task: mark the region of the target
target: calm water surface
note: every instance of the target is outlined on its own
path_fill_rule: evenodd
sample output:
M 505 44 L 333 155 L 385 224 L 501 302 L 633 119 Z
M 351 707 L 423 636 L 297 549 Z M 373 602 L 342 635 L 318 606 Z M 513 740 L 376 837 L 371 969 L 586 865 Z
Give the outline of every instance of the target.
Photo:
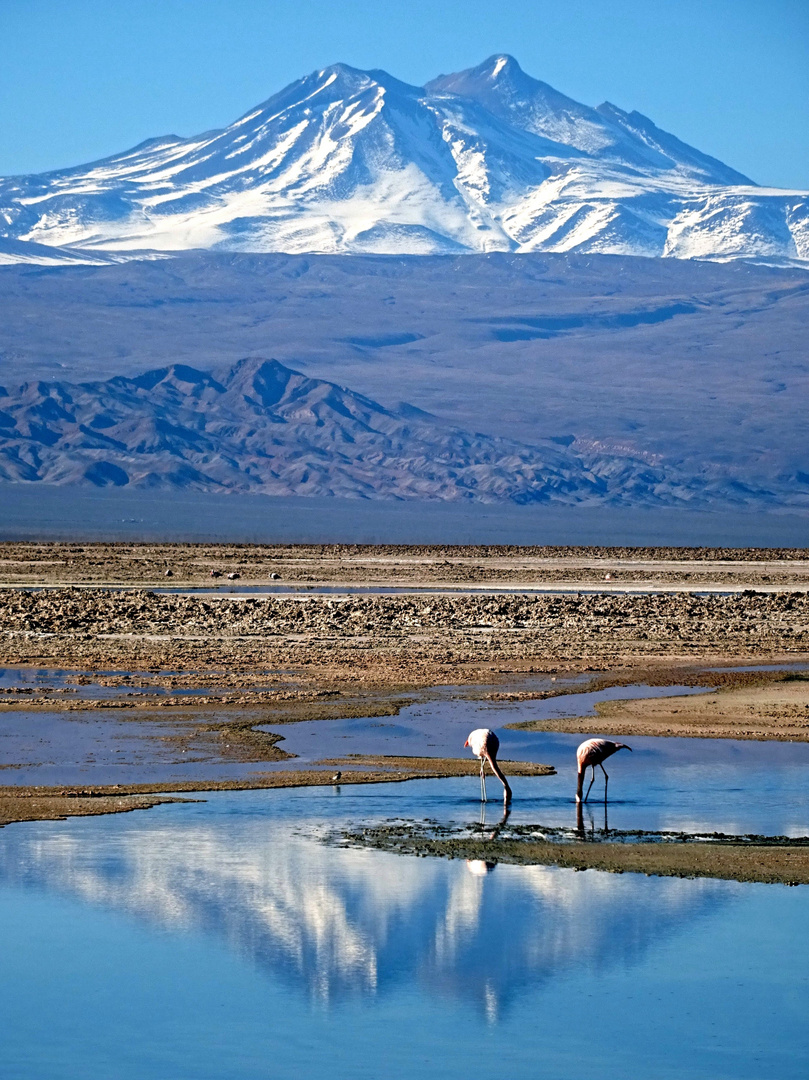
M 324 826 L 397 817 L 478 820 L 476 781 L 467 778 L 376 786 L 212 794 L 203 802 L 113 817 L 18 825 L 0 830 L 0 1071 L 11 1080 L 84 1080 L 89 1076 L 131 1080 L 249 1080 L 272 1077 L 410 1078 L 593 1077 L 797 1078 L 806 1076 L 809 949 L 806 932 L 809 889 L 502 866 L 483 874 L 479 865 L 328 847 L 317 839 Z M 512 820 L 535 820 L 547 780 L 524 780 Z
M 0 667 L 0 694 L 4 691 L 18 693 L 30 691 L 39 694 L 55 693 L 60 696 L 72 695 L 79 699 L 96 700 L 143 696 L 201 696 L 227 692 L 227 687 L 193 686 L 184 685 L 194 673 L 166 671 L 148 672 L 121 670 L 99 671 L 86 671 L 57 668 Z M 174 686 L 165 686 L 154 682 L 153 675 L 159 678 L 173 677 L 178 683 Z M 14 700 L 10 693 L 7 698 L 0 697 L 0 701 L 7 703 Z M 288 672 L 268 671 L 263 674 L 289 674 Z M 108 677 L 115 681 L 110 685 L 103 685 Z M 240 688 L 240 692 L 250 691 L 250 687 Z M 121 680 L 132 680 L 131 686 Z
M 622 829 L 709 831 L 809 836 L 809 743 L 691 738 L 627 737 L 633 752 L 622 751 L 605 764 L 610 777 L 608 827 Z M 695 688 L 634 686 L 561 696 L 551 699 L 502 703 L 438 699 L 404 707 L 397 716 L 297 723 L 274 728 L 284 734 L 283 748 L 299 756 L 283 767 L 298 768 L 308 763 L 354 753 L 458 756 L 469 752 L 462 747 L 471 728 L 496 728 L 501 742 L 500 758 L 553 764 L 558 775 L 535 780 L 516 777 L 511 781 L 515 795 L 513 822 L 522 814 L 529 822 L 555 826 L 572 824 L 576 778 L 575 750 L 586 735 L 507 729 L 505 724 L 573 715 L 594 715 L 592 735 L 600 734 L 593 708 L 599 700 L 655 697 L 704 692 Z M 604 828 L 603 778 L 600 769 L 587 806 L 596 828 Z M 486 785 L 494 806 L 503 794 L 498 781 L 490 776 Z M 470 799 L 479 795 L 477 777 L 464 781 Z
M 207 750 L 180 755 L 170 740 L 154 748 L 155 721 L 113 711 L 8 710 L 0 713 L 0 762 L 15 762 L 1 772 L 3 784 L 18 785 L 135 783 L 148 779 L 169 783 L 207 778 L 249 778 L 256 773 L 306 767 L 355 753 L 455 757 L 468 753 L 462 746 L 471 729 L 488 726 L 499 731 L 502 758 L 547 763 L 557 768 L 557 775 L 536 781 L 514 778 L 515 806 L 532 823 L 556 826 L 571 824 L 575 778 L 575 749 L 585 735 L 509 729 L 506 725 L 565 716 L 593 716 L 591 735 L 599 734 L 595 705 L 601 700 L 703 693 L 698 687 L 614 687 L 591 693 L 570 693 L 542 700 L 499 702 L 458 697 L 459 688 L 434 688 L 429 699 L 402 708 L 399 715 L 268 725 L 267 729 L 284 735 L 283 748 L 296 756 L 278 765 L 239 762 L 211 763 Z M 634 737 L 628 740 L 634 749 L 610 759 L 609 816 L 603 812 L 603 780 L 600 771 L 588 803 L 594 828 L 673 830 L 809 835 L 809 744 L 705 739 Z M 0 686 L 69 687 L 76 674 L 64 670 L 0 669 Z M 547 689 L 566 685 L 538 678 L 520 688 Z M 79 690 L 121 695 L 121 689 L 92 685 Z M 489 792 L 496 803 L 500 796 L 499 783 L 490 777 Z M 476 778 L 466 780 L 468 796 L 475 797 L 479 789 Z M 167 714 L 167 732 L 174 732 L 177 721 Z

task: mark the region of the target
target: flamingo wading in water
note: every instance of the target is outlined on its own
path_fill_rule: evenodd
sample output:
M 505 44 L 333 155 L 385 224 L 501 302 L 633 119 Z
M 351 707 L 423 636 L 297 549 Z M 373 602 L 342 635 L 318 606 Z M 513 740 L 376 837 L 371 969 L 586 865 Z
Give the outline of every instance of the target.
M 488 760 L 493 772 L 503 784 L 504 790 L 504 803 L 508 804 L 512 797 L 512 792 L 504 774 L 498 765 L 496 760 L 499 749 L 499 740 L 497 735 L 489 729 L 476 729 L 470 733 L 464 745 L 469 747 L 480 760 L 481 800 L 486 802 L 485 773 L 485 762 Z
M 603 766 L 603 761 L 622 749 L 632 750 L 627 745 L 600 738 L 595 738 L 586 741 L 579 746 L 576 753 L 578 770 L 576 802 L 586 802 L 595 779 L 595 772 L 596 766 L 600 767 L 605 777 L 605 787 L 604 798 L 606 803 L 607 795 L 608 776 Z M 588 767 L 592 767 L 593 775 L 586 794 L 582 801 L 582 794 L 585 772 Z

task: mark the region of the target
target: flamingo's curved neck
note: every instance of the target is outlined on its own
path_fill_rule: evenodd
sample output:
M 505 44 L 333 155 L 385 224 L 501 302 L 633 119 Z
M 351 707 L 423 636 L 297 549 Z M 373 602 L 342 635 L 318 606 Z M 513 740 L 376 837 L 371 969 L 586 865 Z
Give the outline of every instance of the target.
M 497 760 L 487 753 L 486 757 L 489 762 L 494 773 L 503 785 L 505 794 L 505 801 L 510 803 L 512 796 L 512 792 L 505 776 L 496 761 Z
M 586 768 L 578 770 L 577 781 L 577 790 L 576 794 L 577 800 L 581 801 L 583 790 L 583 785 Z

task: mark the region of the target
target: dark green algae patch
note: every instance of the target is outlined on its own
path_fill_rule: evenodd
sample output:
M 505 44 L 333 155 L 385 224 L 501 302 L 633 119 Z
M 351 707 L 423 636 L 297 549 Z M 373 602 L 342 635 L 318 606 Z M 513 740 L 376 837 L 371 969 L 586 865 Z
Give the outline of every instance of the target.
M 553 866 L 578 870 L 592 869 L 616 873 L 640 873 L 650 876 L 724 879 L 733 881 L 809 885 L 809 837 L 797 837 L 674 832 L 630 831 L 589 832 L 537 825 L 507 826 L 505 820 L 496 825 L 450 826 L 431 822 L 415 823 L 399 822 L 331 833 L 327 840 L 341 845 L 373 848 L 407 855 L 483 861 L 493 867 L 499 863 Z

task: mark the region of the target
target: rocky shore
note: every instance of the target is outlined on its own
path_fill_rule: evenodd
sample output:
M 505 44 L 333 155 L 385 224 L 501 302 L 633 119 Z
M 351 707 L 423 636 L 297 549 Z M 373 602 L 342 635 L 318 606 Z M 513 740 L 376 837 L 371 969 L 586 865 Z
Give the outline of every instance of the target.
M 347 830 L 330 838 L 332 842 L 358 847 L 367 847 L 404 854 L 467 860 L 490 866 L 498 862 L 571 868 L 580 871 L 591 869 L 616 873 L 639 873 L 654 876 L 677 877 L 703 877 L 737 881 L 799 885 L 809 884 L 809 842 L 806 838 L 714 836 L 709 840 L 697 840 L 687 835 L 639 834 L 629 843 L 620 833 L 589 842 L 568 838 L 560 840 L 553 835 L 562 831 L 540 826 L 524 826 L 520 829 L 494 829 L 495 836 L 473 835 L 462 829 L 453 830 L 428 824 L 398 824 L 367 827 L 359 831 Z
M 159 594 L 142 590 L 54 589 L 39 592 L 10 590 L 0 593 L 0 661 L 5 663 L 144 670 L 166 669 L 238 672 L 292 669 L 304 685 L 387 687 L 482 681 L 509 664 L 524 672 L 534 666 L 577 668 L 713 658 L 754 659 L 787 658 L 809 652 L 809 595 L 802 592 L 711 594 L 611 594 L 410 596 L 206 597 Z

